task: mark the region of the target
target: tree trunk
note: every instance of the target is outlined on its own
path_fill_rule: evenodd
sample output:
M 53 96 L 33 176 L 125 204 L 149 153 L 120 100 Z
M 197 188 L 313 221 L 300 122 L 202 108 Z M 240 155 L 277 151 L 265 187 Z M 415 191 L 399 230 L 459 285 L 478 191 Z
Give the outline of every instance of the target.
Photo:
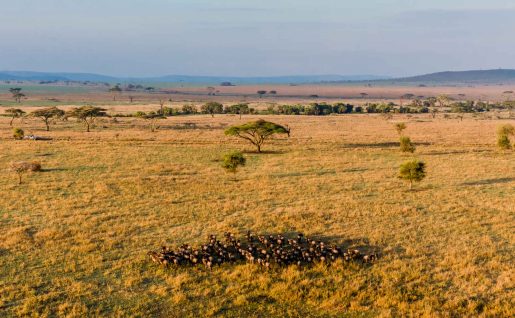
M 49 131 L 50 130 L 49 127 L 50 129 L 48 119 L 46 119 L 45 122 L 46 127 L 46 131 Z
M 261 153 L 261 145 L 260 144 L 256 144 L 257 149 L 258 153 Z
M 13 122 L 15 117 L 12 117 L 10 122 L 10 126 L 12 126 Z
M 22 173 L 18 174 L 19 178 L 19 183 L 17 184 L 21 185 L 22 183 L 22 174 L 20 174 Z
M 87 132 L 90 132 L 90 125 L 88 121 L 85 121 L 87 129 Z
M 410 180 L 410 184 L 409 189 L 412 190 L 413 186 L 413 181 Z

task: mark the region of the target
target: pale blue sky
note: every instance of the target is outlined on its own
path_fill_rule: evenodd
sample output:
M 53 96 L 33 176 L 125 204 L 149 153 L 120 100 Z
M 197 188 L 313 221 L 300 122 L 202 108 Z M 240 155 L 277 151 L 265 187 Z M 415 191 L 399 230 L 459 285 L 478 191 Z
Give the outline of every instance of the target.
M 266 75 L 351 74 L 408 75 L 445 70 L 500 68 L 515 68 L 515 0 L 309 0 L 86 0 L 0 0 L 0 70 L 18 70 L 91 72 L 122 76 L 149 76 L 171 74 L 257 76 Z

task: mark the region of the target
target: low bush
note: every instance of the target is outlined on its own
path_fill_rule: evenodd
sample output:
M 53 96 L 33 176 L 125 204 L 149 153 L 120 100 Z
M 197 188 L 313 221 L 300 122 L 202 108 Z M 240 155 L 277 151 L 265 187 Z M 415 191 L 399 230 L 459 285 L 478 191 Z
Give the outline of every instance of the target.
M 14 128 L 13 131 L 13 135 L 14 139 L 19 140 L 23 139 L 24 137 L 24 130 L 20 128 Z
M 228 171 L 233 173 L 236 172 L 237 168 L 240 166 L 244 166 L 246 162 L 246 159 L 241 152 L 237 151 L 235 151 L 224 155 L 223 158 L 222 167 Z
M 408 152 L 413 153 L 416 149 L 414 145 L 412 143 L 409 137 L 403 136 L 401 136 L 400 139 L 400 150 L 403 152 Z

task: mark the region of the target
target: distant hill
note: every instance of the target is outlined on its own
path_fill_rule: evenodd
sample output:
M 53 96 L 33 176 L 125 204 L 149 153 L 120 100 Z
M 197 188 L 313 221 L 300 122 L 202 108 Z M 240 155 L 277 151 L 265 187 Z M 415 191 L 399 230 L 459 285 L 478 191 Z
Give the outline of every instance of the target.
M 175 83 L 217 85 L 223 82 L 229 82 L 235 85 L 268 84 L 298 84 L 321 83 L 341 83 L 371 81 L 369 82 L 395 84 L 410 83 L 435 85 L 442 84 L 482 84 L 515 83 L 515 69 L 496 69 L 490 70 L 450 71 L 440 72 L 416 76 L 400 78 L 390 78 L 385 76 L 367 75 L 313 75 L 257 77 L 208 76 L 171 75 L 156 77 L 144 77 L 124 78 L 88 73 L 60 73 L 17 71 L 0 71 L 0 80 L 39 81 L 62 81 L 124 83 Z
M 115 82 L 121 80 L 115 77 L 101 75 L 88 73 L 54 73 L 42 72 L 20 71 L 0 71 L 0 80 L 14 80 L 37 81 L 75 81 L 106 82 Z
M 352 75 L 348 76 L 334 75 L 318 75 L 296 76 L 257 77 L 207 76 L 170 75 L 158 77 L 145 77 L 123 78 L 87 73 L 53 73 L 41 72 L 19 71 L 0 71 L 0 80 L 15 80 L 38 81 L 73 81 L 108 82 L 112 83 L 121 82 L 145 82 L 149 83 L 153 82 L 170 83 L 178 83 L 209 84 L 216 85 L 223 82 L 229 82 L 236 85 L 241 84 L 291 84 L 314 83 L 345 81 L 375 80 L 388 78 L 383 76 L 367 75 Z
M 448 71 L 403 78 L 392 79 L 393 82 L 427 83 L 432 84 L 460 83 L 464 84 L 469 83 L 474 83 L 478 84 L 483 83 L 502 83 L 515 82 L 515 70 L 511 69 L 495 69 L 493 70 L 481 70 L 459 71 Z

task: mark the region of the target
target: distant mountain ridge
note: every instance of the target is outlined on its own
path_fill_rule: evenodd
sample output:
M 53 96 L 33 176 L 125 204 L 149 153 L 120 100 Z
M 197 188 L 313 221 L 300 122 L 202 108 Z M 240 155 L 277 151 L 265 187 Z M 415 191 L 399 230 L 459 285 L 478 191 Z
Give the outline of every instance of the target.
M 108 82 L 112 83 L 121 82 L 152 82 L 175 83 L 191 83 L 196 84 L 200 83 L 211 84 L 218 84 L 222 82 L 229 82 L 236 85 L 241 84 L 291 84 L 316 83 L 342 81 L 349 81 L 372 80 L 386 79 L 389 78 L 385 76 L 367 75 L 348 75 L 350 76 L 334 75 L 278 76 L 262 77 L 245 77 L 223 76 L 199 76 L 177 75 L 170 75 L 158 77 L 131 77 L 127 78 L 110 76 L 88 73 L 65 73 L 41 72 L 19 71 L 0 71 L 0 80 L 53 81 L 75 81 Z
M 515 69 L 492 69 L 490 70 L 479 70 L 457 71 L 449 71 L 439 72 L 415 76 L 409 77 L 391 79 L 396 82 L 434 83 L 496 83 L 515 82 Z
M 227 82 L 236 85 L 263 84 L 294 84 L 327 83 L 361 82 L 366 81 L 381 83 L 407 83 L 434 84 L 501 83 L 515 83 L 515 69 L 493 69 L 491 70 L 447 71 L 408 77 L 395 78 L 373 75 L 325 75 L 250 77 L 218 76 L 204 76 L 170 75 L 158 77 L 132 77 L 126 78 L 87 73 L 43 72 L 17 71 L 0 71 L 0 80 L 27 81 L 63 81 L 125 83 L 184 83 L 217 85 L 223 82 Z

